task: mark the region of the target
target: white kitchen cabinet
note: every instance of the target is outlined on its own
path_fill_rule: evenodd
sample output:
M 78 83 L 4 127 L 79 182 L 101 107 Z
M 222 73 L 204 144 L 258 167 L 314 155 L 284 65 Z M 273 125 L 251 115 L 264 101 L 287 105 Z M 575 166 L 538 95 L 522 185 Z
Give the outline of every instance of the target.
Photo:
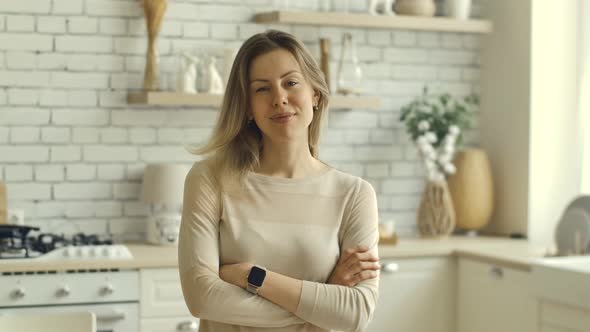
M 424 258 L 410 258 L 390 260 L 384 259 L 380 262 L 384 267 L 391 263 L 399 265 L 397 271 L 393 272 L 382 271 L 380 279 L 379 302 L 373 320 L 365 332 L 382 332 L 386 331 L 407 332 L 454 332 L 455 304 L 455 277 L 456 271 L 454 258 L 440 257 L 428 257 Z
M 491 332 L 504 331 L 537 332 L 537 309 L 535 297 L 532 292 L 530 272 L 499 265 L 481 262 L 467 258 L 460 258 L 458 262 L 458 277 L 457 281 L 458 295 L 458 303 L 457 320 L 458 332 Z
M 146 318 L 141 320 L 140 330 L 142 332 L 198 332 L 198 321 L 193 318 L 189 318 L 182 316 L 178 317 L 156 318 Z
M 178 270 L 175 268 L 160 268 L 158 269 L 142 269 L 140 272 L 140 313 L 141 317 L 140 326 L 142 332 L 161 332 L 192 331 L 192 327 L 198 326 L 198 318 L 193 318 L 185 304 L 182 292 Z M 190 324 L 194 322 L 197 324 Z
M 590 309 L 570 305 L 546 300 L 541 300 L 539 306 L 541 319 L 541 332 L 590 332 Z

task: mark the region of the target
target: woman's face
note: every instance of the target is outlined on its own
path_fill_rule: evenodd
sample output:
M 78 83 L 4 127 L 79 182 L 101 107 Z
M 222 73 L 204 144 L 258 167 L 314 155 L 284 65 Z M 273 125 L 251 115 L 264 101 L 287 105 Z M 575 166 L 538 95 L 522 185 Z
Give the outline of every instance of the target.
M 281 141 L 297 139 L 307 140 L 308 129 L 313 117 L 313 106 L 317 105 L 318 97 L 311 85 L 304 77 L 300 67 L 293 55 L 288 50 L 278 49 L 259 56 L 252 61 L 250 69 L 250 84 L 249 88 L 250 102 L 253 117 L 265 138 L 275 141 Z

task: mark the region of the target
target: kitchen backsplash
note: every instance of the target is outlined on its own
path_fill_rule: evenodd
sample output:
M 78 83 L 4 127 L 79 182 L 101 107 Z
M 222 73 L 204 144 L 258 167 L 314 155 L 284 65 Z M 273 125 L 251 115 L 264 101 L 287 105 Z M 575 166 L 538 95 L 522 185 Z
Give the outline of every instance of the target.
M 124 239 L 142 238 L 144 231 L 144 218 L 150 209 L 138 200 L 145 163 L 166 162 L 192 163 L 197 158 L 185 151 L 185 145 L 202 142 L 209 134 L 218 113 L 214 108 L 130 106 L 126 102 L 127 91 L 141 88 L 146 48 L 145 24 L 139 0 L 19 0 L 0 2 L 0 178 L 7 183 L 9 209 L 24 209 L 27 224 L 37 225 L 54 232 L 110 232 Z M 378 194 L 381 221 L 394 220 L 400 235 L 415 235 L 415 212 L 424 183 L 423 172 L 414 147 L 408 140 L 398 119 L 400 107 L 422 91 L 425 84 L 433 91 L 464 95 L 478 91 L 480 35 L 473 34 L 279 25 L 260 25 L 252 22 L 253 13 L 273 9 L 271 0 L 227 1 L 184 1 L 170 0 L 158 42 L 163 88 L 173 89 L 179 53 L 183 51 L 218 53 L 224 48 L 236 48 L 252 34 L 272 28 L 288 31 L 302 39 L 319 61 L 319 37 L 329 37 L 332 45 L 331 70 L 335 77 L 342 33 L 352 31 L 364 74 L 363 89 L 369 94 L 383 98 L 380 110 L 335 110 L 330 113 L 319 156 L 333 166 L 360 176 L 371 182 Z M 309 1 L 291 1 L 291 6 L 302 9 L 317 9 L 317 2 Z M 367 1 L 351 0 L 351 11 L 366 11 Z M 467 141 L 472 144 L 478 141 L 477 128 L 469 133 Z

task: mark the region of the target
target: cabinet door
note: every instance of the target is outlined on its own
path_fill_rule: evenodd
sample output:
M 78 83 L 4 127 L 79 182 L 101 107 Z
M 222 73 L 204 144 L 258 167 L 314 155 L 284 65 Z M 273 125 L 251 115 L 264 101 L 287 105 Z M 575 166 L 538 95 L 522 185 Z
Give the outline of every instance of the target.
M 390 263 L 398 264 L 398 271 L 390 272 L 382 270 L 380 280 L 379 302 L 373 319 L 366 332 L 375 332 L 393 331 L 400 332 L 454 332 L 455 302 L 455 261 L 451 258 L 411 258 L 413 259 L 381 260 L 384 269 Z
M 178 270 L 174 268 L 167 268 L 165 269 L 141 269 L 140 274 L 141 293 L 140 296 L 140 308 L 142 317 L 174 317 L 183 316 L 190 317 L 191 315 L 184 301 L 180 281 Z
M 530 272 L 508 268 L 503 266 L 481 262 L 462 257 L 459 261 L 458 290 L 458 313 L 457 324 L 459 332 L 489 332 L 506 331 L 535 332 L 537 324 L 536 302 L 532 292 Z

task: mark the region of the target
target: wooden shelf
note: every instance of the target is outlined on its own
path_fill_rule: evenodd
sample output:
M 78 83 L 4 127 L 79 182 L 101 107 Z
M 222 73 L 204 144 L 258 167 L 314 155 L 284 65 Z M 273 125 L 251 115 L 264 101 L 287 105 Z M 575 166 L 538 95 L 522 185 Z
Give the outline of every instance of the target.
M 378 110 L 381 106 L 381 100 L 379 97 L 367 96 L 350 96 L 334 95 L 330 95 L 330 109 L 363 109 Z
M 129 93 L 127 100 L 129 104 L 140 105 L 182 106 L 220 107 L 222 100 L 222 95 L 204 94 L 191 94 L 163 91 L 154 91 L 152 92 L 145 92 Z M 380 108 L 381 104 L 380 98 L 371 96 L 350 96 L 332 95 L 330 100 L 330 109 L 368 109 L 375 110 Z
M 170 91 L 152 91 L 146 92 L 129 93 L 127 100 L 129 104 L 146 105 L 157 105 L 180 106 L 201 106 L 205 107 L 209 106 L 213 107 L 220 106 L 222 99 L 222 95 L 206 94 L 189 94 Z
M 356 14 L 337 12 L 293 11 L 273 11 L 256 14 L 254 18 L 255 23 L 309 25 L 372 28 L 395 29 L 421 30 L 478 33 L 488 33 L 492 31 L 492 22 L 485 20 L 458 20 L 445 17 L 430 17 L 408 16 L 397 15 L 393 16 L 362 14 Z

